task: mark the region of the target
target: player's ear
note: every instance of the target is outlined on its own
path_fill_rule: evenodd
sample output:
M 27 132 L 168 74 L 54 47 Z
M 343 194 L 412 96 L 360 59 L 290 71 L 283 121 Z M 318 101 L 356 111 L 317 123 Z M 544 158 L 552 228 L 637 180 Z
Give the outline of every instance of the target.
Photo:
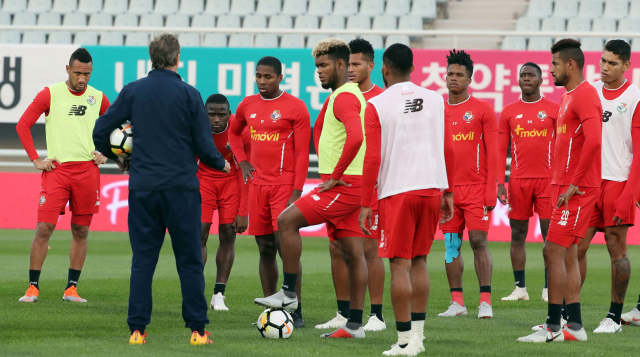
M 66 65 L 66 70 L 67 74 L 71 74 L 70 73 L 71 69 L 70 71 L 70 66 L 68 65 Z
M 278 77 L 278 84 L 280 84 L 282 82 L 283 78 L 283 74 L 280 74 Z
M 413 72 L 415 67 L 414 66 L 413 64 L 412 64 L 410 72 L 411 74 Z
M 631 62 L 630 61 L 626 61 L 623 65 L 623 72 L 625 72 L 630 69 L 631 65 Z

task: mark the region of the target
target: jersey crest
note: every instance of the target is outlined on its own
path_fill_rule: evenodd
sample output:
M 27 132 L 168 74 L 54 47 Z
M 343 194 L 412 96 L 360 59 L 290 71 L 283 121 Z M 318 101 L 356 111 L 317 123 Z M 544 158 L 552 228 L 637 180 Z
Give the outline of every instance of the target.
M 463 117 L 463 119 L 468 123 L 475 118 L 471 111 L 466 111 Z
M 616 105 L 616 109 L 619 114 L 623 114 L 627 112 L 628 108 L 628 106 L 626 103 L 622 102 Z
M 548 117 L 545 111 L 539 111 L 538 115 L 537 116 L 538 119 L 543 120 L 547 118 Z
M 281 114 L 279 110 L 274 110 L 274 111 L 270 116 L 271 119 L 275 121 L 281 119 Z
M 87 100 L 87 105 L 88 103 L 91 107 L 92 106 L 96 104 L 96 100 L 94 96 L 89 96 Z

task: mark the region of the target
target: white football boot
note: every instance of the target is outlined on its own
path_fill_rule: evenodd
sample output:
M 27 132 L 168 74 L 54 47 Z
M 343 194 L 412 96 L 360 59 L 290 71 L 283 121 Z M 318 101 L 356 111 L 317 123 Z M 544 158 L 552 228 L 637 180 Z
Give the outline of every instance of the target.
M 621 322 L 625 324 L 632 324 L 638 326 L 640 326 L 640 311 L 635 307 L 634 306 L 633 310 L 627 313 L 621 315 Z
M 343 316 L 338 312 L 336 316 L 336 317 L 323 324 L 316 325 L 315 328 L 318 329 L 337 329 L 343 326 L 348 322 L 348 318 L 347 318 Z
M 529 300 L 529 296 L 525 288 L 516 287 L 512 293 L 508 296 L 502 298 L 501 300 L 504 301 L 512 301 L 523 300 L 527 301 Z
M 364 327 L 364 331 L 381 331 L 386 329 L 386 325 L 385 322 L 380 320 L 375 314 L 371 314 L 369 317 L 367 324 Z
M 447 317 L 458 316 L 463 315 L 467 315 L 467 309 L 465 306 L 461 306 L 461 305 L 454 301 L 451 301 L 451 305 L 449 307 L 445 312 L 438 314 L 438 316 Z
M 560 330 L 563 332 L 564 336 L 564 341 L 579 341 L 583 342 L 587 341 L 587 336 L 586 332 L 584 328 L 582 328 L 579 330 L 574 330 L 569 327 L 571 325 L 566 325 Z
M 539 331 L 543 329 L 546 329 L 546 322 L 545 324 L 537 325 L 532 327 L 532 330 L 535 331 Z M 561 317 L 561 328 L 565 328 L 563 327 L 568 323 L 566 322 L 568 321 Z
M 282 288 L 279 292 L 268 297 L 262 298 L 258 298 L 254 299 L 254 303 L 261 306 L 268 308 L 277 309 L 283 309 L 289 312 L 293 312 L 297 310 L 298 305 L 298 301 L 297 297 L 291 298 L 286 296 Z
M 479 309 L 478 318 L 491 318 L 493 317 L 492 306 L 486 302 L 482 302 L 478 308 Z
M 548 302 L 548 288 L 543 288 L 542 293 L 542 301 L 547 302 Z
M 592 332 L 597 333 L 612 333 L 621 332 L 621 324 L 617 324 L 610 318 L 606 318 L 601 321 L 599 326 Z
M 518 338 L 517 342 L 543 343 L 548 342 L 560 342 L 564 341 L 564 335 L 563 328 L 556 332 L 553 332 L 547 328 L 545 323 L 544 329 L 537 331 L 530 335 Z
M 224 302 L 226 298 L 222 293 L 216 293 L 218 294 L 213 294 L 212 297 L 210 305 L 211 309 L 213 309 L 219 311 L 226 311 L 230 310 L 226 306 Z
M 392 345 L 390 350 L 383 352 L 383 355 L 388 356 L 417 356 L 421 351 L 419 350 L 418 341 L 417 335 L 413 335 L 412 338 L 407 345 L 403 348 L 399 347 L 399 342 Z M 419 345 L 422 345 L 422 341 L 420 341 Z

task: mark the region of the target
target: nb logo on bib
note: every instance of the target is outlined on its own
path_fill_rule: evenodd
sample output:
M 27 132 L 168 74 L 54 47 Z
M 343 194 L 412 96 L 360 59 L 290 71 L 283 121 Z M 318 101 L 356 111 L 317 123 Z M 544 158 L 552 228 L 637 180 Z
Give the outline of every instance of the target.
M 404 113 L 415 112 L 421 111 L 423 108 L 423 99 L 419 98 L 418 99 L 410 100 L 406 100 L 405 103 Z
M 68 115 L 83 116 L 85 115 L 87 107 L 82 105 L 72 105 L 68 114 Z

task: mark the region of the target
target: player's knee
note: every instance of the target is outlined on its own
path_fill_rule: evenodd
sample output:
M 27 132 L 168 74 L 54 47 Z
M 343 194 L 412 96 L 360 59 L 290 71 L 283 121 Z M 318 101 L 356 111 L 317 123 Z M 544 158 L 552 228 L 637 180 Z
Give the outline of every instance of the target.
M 458 233 L 444 233 L 445 240 L 444 238 L 445 244 L 445 263 L 452 263 L 453 259 L 457 258 L 459 254 L 459 250 L 462 244 L 462 241 Z
M 488 245 L 487 244 L 487 240 L 488 242 L 486 235 L 480 234 L 475 235 L 471 234 L 469 236 L 469 240 L 470 246 L 474 251 L 479 250 L 486 249 Z
M 331 241 L 330 244 L 329 248 L 330 254 L 331 259 L 342 259 L 341 253 L 337 241 Z
M 231 247 L 235 245 L 236 235 L 234 228 L 229 224 L 230 225 L 221 225 L 219 229 L 219 237 L 220 245 L 223 246 L 227 247 Z
M 55 229 L 55 225 L 50 223 L 43 222 L 39 222 L 37 225 L 36 232 L 36 237 L 38 238 L 45 239 L 49 239 Z
M 277 251 L 277 245 L 274 239 L 269 239 L 265 237 L 256 237 L 256 241 L 258 245 L 259 251 L 261 258 L 275 258 Z
M 74 240 L 75 239 L 87 239 L 89 230 L 88 226 L 79 225 L 75 224 L 71 224 L 72 232 Z

